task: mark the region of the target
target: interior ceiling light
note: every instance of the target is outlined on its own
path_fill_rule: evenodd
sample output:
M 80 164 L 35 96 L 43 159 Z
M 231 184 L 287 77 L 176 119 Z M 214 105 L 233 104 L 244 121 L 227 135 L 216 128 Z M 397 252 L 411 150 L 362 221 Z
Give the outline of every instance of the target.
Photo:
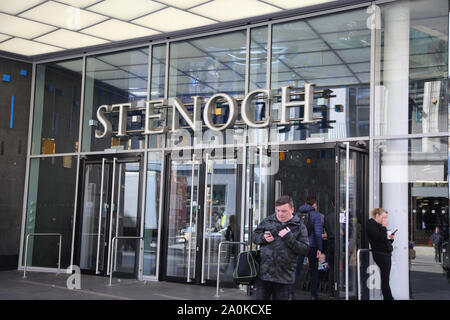
M 19 16 L 33 20 L 43 22 L 48 24 L 75 31 L 95 24 L 107 19 L 105 16 L 90 12 L 77 8 L 51 1 L 49 1 L 31 9 L 19 15 Z
M 156 2 L 148 0 L 133 0 L 131 4 L 129 1 L 117 0 L 106 0 L 104 1 L 89 7 L 89 10 L 108 16 L 124 20 L 129 20 L 137 18 L 145 15 L 152 12 L 166 7 L 166 6 Z
M 36 55 L 63 50 L 63 49 L 33 41 L 17 38 L 13 38 L 4 42 L 0 43 L 0 50 L 6 51 L 18 54 L 30 56 L 31 55 Z
M 159 2 L 163 3 L 179 8 L 183 9 L 187 9 L 209 1 L 211 0 L 159 0 Z
M 210 17 L 219 21 L 227 21 L 268 14 L 281 11 L 281 9 L 271 5 L 255 0 L 216 0 L 191 9 L 190 11 L 207 17 Z
M 6 34 L 23 38 L 30 39 L 52 31 L 57 28 L 36 22 L 1 13 L 0 14 L 0 31 Z
M 175 8 L 167 8 L 138 19 L 132 21 L 135 23 L 164 32 L 170 32 L 178 30 L 193 28 L 215 23 L 216 21 L 180 10 Z
M 295 0 L 264 0 L 264 2 L 269 3 L 275 5 L 284 9 L 292 9 L 310 6 L 316 5 L 324 3 L 336 1 L 337 0 L 301 0 L 303 1 Z
M 10 14 L 15 15 L 28 9 L 40 3 L 44 2 L 44 0 L 1 0 L 0 5 L 0 10 L 3 12 Z
M 142 37 L 153 35 L 160 32 L 129 23 L 121 21 L 114 19 L 112 19 L 82 30 L 83 34 L 84 33 L 95 36 L 114 41 L 117 41 Z
M 44 35 L 35 39 L 37 41 L 52 45 L 59 46 L 70 49 L 85 47 L 107 43 L 108 41 L 80 33 L 62 29 Z

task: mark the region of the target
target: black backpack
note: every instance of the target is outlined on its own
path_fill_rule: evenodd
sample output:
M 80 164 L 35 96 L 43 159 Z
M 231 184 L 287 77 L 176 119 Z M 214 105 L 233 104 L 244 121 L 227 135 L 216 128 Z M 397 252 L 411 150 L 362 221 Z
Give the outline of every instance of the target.
M 259 251 L 253 250 L 243 251 L 238 254 L 236 266 L 233 272 L 233 279 L 236 284 L 250 285 L 253 284 L 257 277 L 259 272 Z
M 313 211 L 310 211 L 306 212 L 299 212 L 298 215 L 301 221 L 303 222 L 307 229 L 308 235 L 308 236 L 312 234 L 314 231 L 314 227 L 311 220 L 311 212 Z

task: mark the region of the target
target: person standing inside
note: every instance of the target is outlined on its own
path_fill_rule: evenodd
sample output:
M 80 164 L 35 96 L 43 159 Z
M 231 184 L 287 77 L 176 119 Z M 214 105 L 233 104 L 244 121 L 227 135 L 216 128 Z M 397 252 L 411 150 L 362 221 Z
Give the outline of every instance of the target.
M 317 210 L 317 201 L 315 196 L 311 195 L 307 197 L 306 203 L 300 207 L 297 216 L 299 216 L 306 226 L 308 234 L 308 239 L 310 248 L 307 254 L 309 263 L 309 267 L 311 270 L 311 299 L 315 300 L 318 299 L 317 291 L 319 282 L 318 276 L 318 260 L 322 251 L 322 234 L 323 230 L 322 215 Z M 290 293 L 291 299 L 295 299 L 295 292 L 296 284 L 301 272 L 305 255 L 298 256 L 296 271 L 296 276 L 295 283 L 291 286 Z
M 294 210 L 292 198 L 289 196 L 282 196 L 275 202 L 276 212 L 262 221 L 254 231 L 252 239 L 254 243 L 260 246 L 260 269 L 255 287 L 256 287 L 255 300 L 266 300 L 270 299 L 279 300 L 287 300 L 289 297 L 289 289 L 295 278 L 295 273 L 298 255 L 304 255 L 309 251 L 307 232 L 306 228 L 303 224 L 298 216 L 293 215 Z
M 381 282 L 381 288 L 384 300 L 394 300 L 389 283 L 390 279 L 391 259 L 393 248 L 392 243 L 394 240 L 395 234 L 391 234 L 388 238 L 387 234 L 388 214 L 387 210 L 380 208 L 374 208 L 371 212 L 371 218 L 367 221 L 366 230 L 369 242 L 371 246 L 373 258 L 380 270 Z
M 431 239 L 432 241 L 433 246 L 435 250 L 435 261 L 440 263 L 441 262 L 441 258 L 442 242 L 442 236 L 441 236 L 439 227 L 436 227 Z

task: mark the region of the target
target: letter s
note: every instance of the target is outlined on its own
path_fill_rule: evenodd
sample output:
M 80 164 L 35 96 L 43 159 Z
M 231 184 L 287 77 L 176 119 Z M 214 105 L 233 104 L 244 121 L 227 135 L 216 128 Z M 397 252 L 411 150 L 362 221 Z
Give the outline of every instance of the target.
M 103 125 L 104 129 L 103 133 L 102 133 L 98 130 L 95 131 L 95 137 L 98 139 L 103 138 L 108 134 L 112 132 L 112 128 L 111 124 L 107 118 L 105 117 L 104 112 L 110 112 L 111 110 L 111 106 L 107 105 L 103 105 L 98 108 L 97 113 L 97 118 L 99 122 Z

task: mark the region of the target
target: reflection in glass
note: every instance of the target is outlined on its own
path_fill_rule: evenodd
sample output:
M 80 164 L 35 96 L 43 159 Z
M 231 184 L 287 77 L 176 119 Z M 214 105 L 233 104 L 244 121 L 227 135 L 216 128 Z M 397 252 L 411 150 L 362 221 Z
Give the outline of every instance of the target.
M 238 31 L 229 33 L 171 43 L 170 48 L 169 93 L 169 97 L 177 97 L 184 103 L 192 103 L 192 97 L 197 96 L 208 98 L 217 93 L 226 93 L 233 96 L 244 95 L 245 91 L 246 40 L 246 31 Z M 212 119 L 215 124 L 224 124 L 228 118 L 229 112 L 228 105 L 220 102 L 215 109 Z M 168 144 L 181 147 L 193 144 L 190 137 L 182 139 L 181 143 L 175 134 L 172 142 L 172 135 L 168 133 Z M 188 133 L 192 131 L 185 121 L 180 117 L 180 128 L 188 128 Z M 186 108 L 192 114 L 194 106 L 190 105 Z M 223 143 L 226 139 L 224 134 L 220 133 Z M 172 119 L 170 108 L 167 119 Z
M 435 299 L 435 295 L 431 297 L 426 287 L 438 288 L 448 281 L 442 275 L 442 264 L 435 260 L 435 252 L 430 240 L 435 228 L 439 227 L 443 242 L 443 247 L 448 253 L 449 225 L 448 150 L 448 137 L 440 138 L 426 138 L 403 140 L 385 140 L 377 141 L 374 148 L 375 178 L 374 184 L 375 206 L 387 209 L 389 214 L 388 232 L 399 229 L 395 236 L 391 275 L 391 287 L 395 299 L 410 299 L 408 287 L 408 272 L 411 297 L 417 299 Z M 425 280 L 428 284 L 425 288 L 423 284 Z
M 448 71 L 448 1 L 442 0 L 421 0 L 419 1 L 398 1 L 394 3 L 381 5 L 381 28 L 377 29 L 376 58 L 375 62 L 376 66 L 375 125 L 375 134 L 379 136 L 401 135 L 423 133 L 436 133 L 448 131 L 448 87 L 447 83 Z
M 164 98 L 165 92 L 165 84 L 166 62 L 166 44 L 156 45 L 152 47 L 151 79 L 150 96 L 150 100 L 154 100 Z M 149 148 L 156 148 L 161 147 L 162 142 L 165 136 L 162 135 L 149 135 Z M 162 123 L 156 124 L 154 126 L 159 127 Z
M 144 275 L 149 275 L 156 276 L 157 246 L 159 236 L 158 231 L 159 212 L 160 204 L 161 164 L 162 166 L 162 153 L 158 152 L 152 152 L 148 154 L 147 171 L 146 207 L 145 211 L 144 234 Z
M 77 165 L 76 164 L 76 157 L 68 156 L 62 157 L 40 158 L 30 159 L 30 170 L 27 213 L 24 240 L 29 233 L 62 233 L 61 268 L 65 268 L 70 265 L 72 237 L 72 223 L 74 211 L 75 186 Z M 58 237 L 37 236 L 35 237 L 31 236 L 29 241 L 27 263 L 28 266 L 56 268 L 58 260 Z M 23 252 L 25 253 L 25 244 Z
M 236 183 L 237 159 L 224 159 L 222 160 L 209 160 L 207 163 L 207 183 L 205 192 L 206 202 L 205 200 L 204 235 L 204 274 L 205 280 L 213 280 L 217 279 L 217 274 L 218 252 L 219 243 L 228 237 L 227 241 L 236 242 L 234 238 L 238 233 L 236 228 L 237 224 Z M 231 281 L 235 262 L 235 257 L 239 248 L 235 245 L 227 245 L 223 247 L 221 254 L 221 271 L 220 279 L 223 281 Z
M 313 124 L 302 124 L 298 122 L 291 125 L 279 128 L 275 125 L 272 129 L 278 132 L 278 141 L 304 140 L 308 137 L 323 137 L 327 139 L 333 139 L 369 135 L 369 95 L 370 53 L 371 33 L 366 24 L 368 15 L 364 9 L 273 25 L 271 87 L 276 90 L 281 86 L 291 85 L 295 88 L 303 88 L 304 83 L 312 83 L 316 85 L 316 90 L 331 90 L 331 93 L 316 94 L 314 102 L 314 117 L 318 117 L 317 122 Z M 303 108 L 291 108 L 290 113 L 290 118 L 303 118 Z M 279 109 L 279 102 L 272 106 L 274 112 Z
M 170 181 L 168 186 L 170 191 L 168 203 L 169 207 L 168 219 L 169 223 L 168 228 L 167 260 L 166 275 L 170 276 L 194 279 L 195 277 L 196 246 L 197 238 L 198 199 L 198 187 L 199 165 L 190 161 L 183 162 L 179 161 L 172 161 L 170 169 Z M 196 202 L 191 202 L 191 199 Z
M 143 142 L 145 138 L 141 131 L 144 127 L 145 118 L 143 113 L 144 103 L 147 98 L 148 64 L 148 48 L 141 48 L 117 53 L 88 57 L 86 61 L 86 72 L 85 87 L 82 146 L 82 151 L 100 151 L 110 148 L 114 148 L 127 150 L 144 148 Z M 113 134 L 101 139 L 95 138 L 95 130 L 103 131 L 102 125 L 98 123 L 96 114 L 98 107 L 105 104 L 109 105 L 132 102 L 138 109 L 128 111 L 125 120 L 128 134 L 123 137 L 117 137 L 119 113 L 117 108 L 105 115 L 112 125 Z
M 33 136 L 32 143 L 32 154 L 48 154 L 77 152 L 79 131 L 82 67 L 82 59 L 73 60 L 43 64 L 38 64 L 36 68 L 36 80 L 34 106 Z

